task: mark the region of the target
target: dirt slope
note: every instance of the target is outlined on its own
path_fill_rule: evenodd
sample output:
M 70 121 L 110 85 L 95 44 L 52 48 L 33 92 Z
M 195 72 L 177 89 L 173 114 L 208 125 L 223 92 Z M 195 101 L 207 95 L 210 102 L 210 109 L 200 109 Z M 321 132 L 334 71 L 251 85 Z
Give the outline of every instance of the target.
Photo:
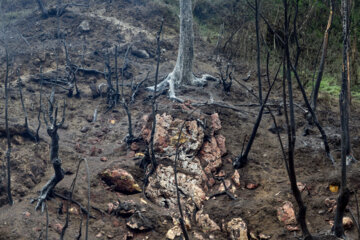
M 127 131 L 127 117 L 120 105 L 106 114 L 106 98 L 93 99 L 89 86 L 92 82 L 97 85 L 107 82 L 102 75 L 79 73 L 78 80 L 82 98 L 68 98 L 65 91 L 58 86 L 55 98 L 67 100 L 66 124 L 60 131 L 60 154 L 67 176 L 56 188 L 56 192 L 66 196 L 74 177 L 79 159 L 85 157 L 89 162 L 91 185 L 91 217 L 89 227 L 89 239 L 136 239 L 164 239 L 167 232 L 173 225 L 170 211 L 145 200 L 143 193 L 130 195 L 114 192 L 97 175 L 105 169 L 116 166 L 128 170 L 142 187 L 144 174 L 124 142 Z M 155 36 L 160 17 L 152 15 L 159 12 L 150 4 L 144 5 L 115 0 L 111 4 L 96 0 L 90 9 L 72 7 L 61 17 L 60 28 L 69 48 L 70 57 L 73 62 L 86 68 L 104 71 L 103 53 L 108 49 L 113 50 L 116 43 L 119 47 L 122 58 L 130 42 L 138 49 L 146 50 L 150 57 L 145 59 L 130 55 L 128 82 L 133 78 L 136 83 L 142 80 L 150 70 L 149 81 L 144 85 L 150 85 L 154 80 L 156 62 L 154 57 L 156 48 Z M 269 114 L 265 114 L 252 149 L 248 165 L 239 171 L 241 186 L 236 188 L 236 201 L 223 194 L 204 202 L 204 211 L 221 229 L 223 224 L 236 217 L 244 218 L 250 233 L 270 235 L 272 239 L 289 239 L 301 235 L 300 231 L 289 232 L 277 218 L 277 209 L 286 201 L 294 202 L 276 135 L 269 131 L 272 121 Z M 3 182 L 0 189 L 0 239 L 37 239 L 42 232 L 42 240 L 45 234 L 46 215 L 34 211 L 34 204 L 30 204 L 30 200 L 37 197 L 37 193 L 54 173 L 49 160 L 49 138 L 43 125 L 40 131 L 41 140 L 38 144 L 13 132 L 12 179 L 15 204 L 11 207 L 6 204 L 6 193 Z M 10 125 L 23 124 L 23 114 L 16 84 L 15 68 L 19 67 L 24 86 L 25 104 L 28 112 L 31 129 L 36 129 L 40 87 L 38 75 L 39 67 L 43 67 L 44 75 L 52 75 L 56 69 L 56 18 L 41 19 L 40 14 L 34 9 L 27 14 L 11 23 L 29 42 L 30 48 L 17 37 L 9 45 L 16 53 L 10 74 Z M 303 197 L 308 209 L 307 218 L 310 231 L 314 233 L 327 233 L 331 230 L 330 222 L 335 214 L 325 204 L 325 198 L 336 198 L 336 194 L 329 192 L 328 184 L 339 183 L 339 167 L 334 168 L 325 156 L 319 132 L 314 128 L 310 136 L 301 136 L 305 122 L 302 108 L 296 108 L 297 126 L 296 169 L 299 181 L 308 187 L 303 192 Z M 220 132 L 226 139 L 227 154 L 223 159 L 222 170 L 228 180 L 233 174 L 231 160 L 240 153 L 244 136 L 249 136 L 259 108 L 244 106 L 256 102 L 255 98 L 237 83 L 233 84 L 230 94 L 225 94 L 218 83 L 211 82 L 204 88 L 182 88 L 177 93 L 181 98 L 195 102 L 205 102 L 211 99 L 238 107 L 241 111 L 212 106 L 199 107 L 199 114 L 207 117 L 218 112 L 222 126 Z M 119 200 L 132 200 L 145 206 L 144 214 L 154 225 L 152 230 L 143 232 L 131 231 L 126 225 L 127 218 L 107 214 L 108 204 Z M 340 158 L 339 114 L 336 99 L 323 95 L 319 103 L 319 118 L 328 135 L 332 152 L 338 163 Z M 165 23 L 162 47 L 160 76 L 165 77 L 171 70 L 176 60 L 177 44 L 176 30 L 169 24 Z M 216 74 L 217 70 L 212 53 L 213 47 L 197 36 L 196 48 L 195 73 Z M 56 196 L 47 202 L 49 217 L 49 239 L 58 239 L 60 235 L 56 231 L 57 224 L 64 225 L 66 214 L 58 213 L 67 203 Z M 131 108 L 135 134 L 140 135 L 143 116 L 152 112 L 148 92 L 141 90 Z M 158 97 L 159 114 L 166 113 L 185 120 L 186 112 L 181 104 L 171 102 L 165 95 Z M 352 108 L 351 132 L 354 156 L 359 159 L 359 115 L 356 101 Z M 85 169 L 82 165 L 73 198 L 85 207 L 87 193 Z M 81 217 L 85 223 L 85 215 L 70 213 L 70 223 L 64 239 L 74 239 L 78 234 Z M 206 233 L 193 222 L 191 232 L 200 232 L 204 239 L 230 239 L 225 230 Z M 349 187 L 353 190 L 358 190 L 360 173 L 356 162 L 349 169 Z M 2 167 L 6 148 L 6 139 L 3 133 L 4 121 L 3 113 L 0 122 L 0 163 Z M 239 80 L 251 69 L 248 64 L 238 63 L 234 75 Z M 270 98 L 273 103 L 280 103 L 281 83 L 277 82 Z M 84 19 L 90 23 L 90 32 L 79 31 L 79 25 Z M 248 82 L 240 81 L 250 88 L 256 89 L 256 79 L 253 73 Z M 1 49 L 0 78 L 4 80 L 5 58 Z M 59 65 L 62 71 L 65 62 L 64 53 L 61 47 Z M 96 108 L 99 113 L 96 123 L 89 122 Z M 346 233 L 351 239 L 355 239 L 356 231 L 354 227 Z M 277 120 L 285 130 L 283 115 L 276 115 Z M 303 106 L 300 93 L 296 92 L 296 103 Z M 250 183 L 259 184 L 256 189 L 250 190 L 245 187 Z M 207 194 L 215 193 L 221 183 L 217 183 Z M 284 129 L 281 133 L 281 137 L 286 146 L 287 136 Z M 44 93 L 50 93 L 50 85 L 44 85 Z M 0 92 L 4 94 L 4 85 L 0 82 Z M 353 196 L 349 208 L 355 209 Z M 4 111 L 3 98 L 0 113 Z M 100 161 L 104 156 L 108 161 Z M 143 142 L 139 149 L 144 150 Z

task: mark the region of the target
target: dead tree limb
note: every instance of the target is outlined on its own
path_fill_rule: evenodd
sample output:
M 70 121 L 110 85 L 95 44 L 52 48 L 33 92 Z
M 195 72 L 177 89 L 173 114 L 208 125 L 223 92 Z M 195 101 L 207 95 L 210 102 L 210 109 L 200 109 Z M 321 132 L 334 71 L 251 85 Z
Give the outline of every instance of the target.
M 28 136 L 36 142 L 38 141 L 36 136 L 33 135 L 32 130 L 31 132 L 29 127 L 28 120 L 28 116 L 26 108 L 24 102 L 22 91 L 22 81 L 20 77 L 21 76 L 18 76 L 18 86 L 20 97 L 21 102 L 23 111 L 25 116 L 24 117 L 25 119 L 24 126 L 26 129 L 26 133 L 27 131 Z M 19 75 L 19 71 L 18 74 Z
M 232 85 L 232 72 L 229 73 L 229 69 L 231 65 L 229 62 L 226 67 L 225 76 L 222 71 L 221 66 L 219 67 L 220 77 L 222 82 L 223 88 L 223 90 L 226 92 L 224 93 L 229 93 Z
M 41 114 L 43 110 L 42 107 L 42 94 L 43 82 L 43 78 L 42 67 L 40 67 L 40 74 L 41 82 L 39 102 L 39 109 L 37 118 L 38 120 L 38 126 L 37 128 L 35 137 L 36 137 L 38 143 L 40 141 L 39 132 L 41 125 Z
M 10 164 L 11 158 L 11 149 L 12 151 L 10 134 L 8 120 L 8 98 L 9 98 L 8 94 L 8 90 L 9 68 L 9 55 L 7 47 L 5 48 L 6 60 L 6 64 L 5 85 L 5 124 L 7 140 L 7 149 L 6 154 L 7 176 L 7 187 L 8 201 L 9 205 L 13 205 L 13 202 L 11 190 L 11 168 Z
M 153 97 L 152 106 L 152 110 L 153 122 L 150 140 L 151 160 L 153 171 L 155 171 L 157 164 L 154 148 L 154 137 L 156 129 L 156 121 L 157 105 L 156 100 L 157 88 L 160 60 L 161 55 L 160 46 L 160 38 L 163 27 L 164 20 L 163 18 L 159 30 L 157 34 L 157 63 L 155 77 L 155 81 Z

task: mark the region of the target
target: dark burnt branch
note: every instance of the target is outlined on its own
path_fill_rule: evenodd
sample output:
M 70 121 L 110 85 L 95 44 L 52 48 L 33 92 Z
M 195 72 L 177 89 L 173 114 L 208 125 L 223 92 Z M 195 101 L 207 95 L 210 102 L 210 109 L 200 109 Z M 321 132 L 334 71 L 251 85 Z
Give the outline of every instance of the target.
M 38 126 L 36 131 L 36 135 L 35 136 L 38 143 L 40 141 L 39 132 L 41 125 L 41 114 L 43 110 L 42 105 L 42 96 L 43 80 L 42 67 L 40 67 L 40 76 L 41 80 L 40 95 L 38 116 L 37 115 L 38 122 Z
M 119 87 L 119 83 L 118 66 L 118 47 L 116 44 L 115 49 L 115 57 L 114 55 L 115 61 L 115 69 L 116 85 L 115 100 L 116 104 L 119 103 L 120 97 Z
M 47 18 L 49 16 L 49 12 L 48 11 L 45 7 L 42 1 L 43 0 L 37 0 L 38 5 L 40 12 L 41 10 L 42 16 L 43 18 Z
M 107 52 L 105 55 L 104 64 L 105 62 L 105 69 L 107 69 L 106 73 L 104 76 L 107 82 L 107 101 L 108 107 L 107 112 L 115 106 L 115 90 L 112 83 L 112 73 L 111 69 L 109 53 Z
M 157 49 L 156 53 L 157 57 L 157 62 L 155 76 L 155 82 L 153 95 L 152 102 L 152 114 L 153 120 L 151 133 L 150 138 L 149 147 L 148 147 L 144 158 L 141 164 L 145 167 L 148 166 L 149 162 L 150 162 L 152 166 L 148 173 L 145 175 L 144 182 L 144 188 L 148 183 L 148 179 L 155 171 L 157 167 L 157 162 L 154 149 L 154 138 L 156 127 L 156 121 L 157 105 L 156 101 L 157 97 L 157 89 L 158 81 L 159 69 L 161 53 L 160 48 L 160 40 L 161 34 L 163 27 L 164 19 L 162 19 L 159 31 L 157 33 L 157 38 L 156 36 L 157 44 Z
M 85 239 L 87 240 L 88 238 L 88 224 L 90 213 L 90 189 L 89 174 L 89 170 L 88 166 L 87 161 L 86 159 L 81 159 L 78 164 L 75 176 L 71 185 L 69 195 L 69 200 L 67 203 L 67 208 L 66 221 L 63 228 L 60 236 L 60 240 L 63 240 L 65 235 L 66 230 L 69 224 L 69 209 L 70 203 L 68 202 L 72 202 L 72 198 L 74 191 L 81 163 L 84 161 L 86 165 L 86 170 L 88 182 L 88 196 L 87 215 L 87 219 L 86 234 Z
M 53 192 L 53 190 L 58 183 L 64 178 L 64 172 L 61 166 L 61 160 L 59 157 L 59 137 L 57 131 L 63 124 L 65 120 L 65 115 L 66 103 L 64 99 L 64 101 L 62 118 L 60 122 L 57 122 L 58 107 L 57 104 L 55 106 L 55 89 L 53 88 L 50 96 L 49 103 L 48 116 L 46 116 L 45 111 L 43 111 L 44 121 L 47 127 L 47 132 L 51 139 L 50 152 L 50 158 L 55 174 L 46 184 L 42 189 L 40 194 L 38 198 L 32 201 L 38 200 L 35 208 L 37 211 L 41 205 L 42 212 L 44 209 L 44 203 L 50 196 Z
M 236 197 L 232 194 L 230 192 L 228 188 L 225 183 L 224 178 L 214 178 L 221 181 L 223 185 L 225 190 L 224 191 L 215 193 L 210 195 L 209 198 L 210 199 L 217 196 L 226 195 L 231 199 L 234 200 L 236 200 Z
M 29 128 L 28 121 L 28 116 L 26 108 L 24 102 L 22 91 L 22 82 L 20 77 L 19 75 L 18 77 L 18 86 L 20 97 L 21 102 L 23 111 L 25 116 L 24 117 L 25 119 L 24 126 L 26 129 L 26 133 L 27 131 L 28 136 L 36 142 L 38 141 L 36 136 L 34 136 L 32 132 Z M 19 74 L 19 72 L 18 71 L 18 76 Z
M 260 11 L 259 15 L 263 20 L 269 29 L 271 33 L 275 35 L 278 40 L 279 40 L 281 44 L 284 44 L 284 41 L 282 37 L 277 34 L 279 33 L 277 33 L 269 22 L 261 12 Z M 249 7 L 255 11 L 256 11 L 256 7 L 254 6 L 247 0 L 247 5 L 248 3 Z
M 331 153 L 329 145 L 327 140 L 327 136 L 325 132 L 317 118 L 316 114 L 313 109 L 310 105 L 310 103 L 308 100 L 304 87 L 303 87 L 297 72 L 295 68 L 290 64 L 290 65 L 297 81 L 299 87 L 303 96 L 303 98 L 304 100 L 309 113 L 310 113 L 313 121 L 317 127 L 320 132 L 324 143 L 325 149 L 326 154 L 328 158 L 329 158 L 333 165 L 335 165 L 335 161 Z
M 69 56 L 67 45 L 65 40 L 63 40 L 64 52 L 65 50 L 66 67 L 65 67 L 67 74 L 66 79 L 67 77 L 67 83 L 69 87 L 68 97 L 72 97 L 74 89 L 74 86 L 76 91 L 75 97 L 79 98 L 80 96 L 80 92 L 77 85 L 77 79 L 76 75 L 79 69 L 79 68 L 77 65 L 73 64 Z
M 280 64 L 276 74 L 272 83 L 268 91 L 259 111 L 258 115 L 251 134 L 250 137 L 249 141 L 246 147 L 245 152 L 240 154 L 239 156 L 234 159 L 233 166 L 236 169 L 245 167 L 248 161 L 248 155 L 251 149 L 253 143 L 255 139 L 258 128 L 262 119 L 263 112 L 270 94 L 273 86 L 274 86 L 275 82 L 276 82 L 277 76 L 281 67 L 281 64 Z
M 176 149 L 174 163 L 174 175 L 175 185 L 177 193 L 177 200 L 180 216 L 179 220 L 182 231 L 185 239 L 188 240 L 189 240 L 189 237 L 186 228 L 180 199 L 180 190 L 178 185 L 177 172 L 177 163 L 179 156 L 180 142 L 181 136 L 187 120 L 198 108 L 196 108 L 188 114 L 188 116 L 184 121 L 180 128 L 179 133 L 179 135 L 176 144 Z
M 335 236 L 340 237 L 344 237 L 344 230 L 342 222 L 345 210 L 350 198 L 350 193 L 347 187 L 347 164 L 346 162 L 347 158 L 350 154 L 350 145 L 349 122 L 349 91 L 350 86 L 348 84 L 348 62 L 349 40 L 349 7 L 348 0 L 342 0 L 342 11 L 343 17 L 342 21 L 343 33 L 343 50 L 342 55 L 343 59 L 342 68 L 342 82 L 340 95 L 339 100 L 340 109 L 341 129 L 341 187 L 339 196 L 337 202 L 337 206 L 335 215 L 334 228 Z
M 257 69 L 258 83 L 258 87 L 259 95 L 258 93 L 259 100 L 259 104 L 261 105 L 263 101 L 262 94 L 262 89 L 261 74 L 261 70 L 260 55 L 261 51 L 260 46 L 260 42 L 259 23 L 259 10 L 260 0 L 255 0 L 255 19 L 256 33 L 257 51 Z
M 295 199 L 298 205 L 299 209 L 297 216 L 297 220 L 300 225 L 303 235 L 304 240 L 312 240 L 313 238 L 309 231 L 307 227 L 306 220 L 306 207 L 303 202 L 301 194 L 297 186 L 296 174 L 295 172 L 294 157 L 296 137 L 296 129 L 294 109 L 293 94 L 293 90 L 291 74 L 291 64 L 289 46 L 289 41 L 288 43 L 290 33 L 289 32 L 288 9 L 288 4 L 287 0 L 283 0 L 284 10 L 284 25 L 285 39 L 286 39 L 284 47 L 284 61 L 287 65 L 284 65 L 284 79 L 286 75 L 288 88 L 289 106 L 289 114 L 290 118 L 288 118 L 286 108 L 287 108 L 286 103 L 285 96 L 286 98 L 285 89 L 285 81 L 283 81 L 283 85 L 284 107 L 285 110 L 288 134 L 288 163 L 289 171 L 288 173 L 292 191 Z
M 130 102 L 131 104 L 135 102 L 135 98 L 137 95 L 143 83 L 147 80 L 148 80 L 148 75 L 149 77 L 150 72 L 148 72 L 145 78 L 134 87 L 132 89 L 131 101 Z
M 11 191 L 11 169 L 10 165 L 11 157 L 11 141 L 9 128 L 8 119 L 8 98 L 9 98 L 8 94 L 8 90 L 9 68 L 9 56 L 7 47 L 5 48 L 6 60 L 6 64 L 5 85 L 5 124 L 7 140 L 7 149 L 6 154 L 7 176 L 7 189 L 8 199 L 9 205 L 13 205 L 13 201 Z

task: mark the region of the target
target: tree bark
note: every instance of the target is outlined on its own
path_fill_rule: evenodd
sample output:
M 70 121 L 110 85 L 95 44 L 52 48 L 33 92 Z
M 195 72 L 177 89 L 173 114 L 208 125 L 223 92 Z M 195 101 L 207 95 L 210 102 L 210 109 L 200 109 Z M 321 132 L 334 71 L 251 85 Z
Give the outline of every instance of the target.
M 344 237 L 344 230 L 342 222 L 345 210 L 346 207 L 349 201 L 349 191 L 347 187 L 347 176 L 346 163 L 347 157 L 350 153 L 349 128 L 349 104 L 348 87 L 349 89 L 348 80 L 348 66 L 349 34 L 349 9 L 348 0 L 342 0 L 343 28 L 343 51 L 342 80 L 342 86 L 340 95 L 339 100 L 340 109 L 341 127 L 341 190 L 337 202 L 337 207 L 335 216 L 334 227 L 335 235 L 338 237 Z

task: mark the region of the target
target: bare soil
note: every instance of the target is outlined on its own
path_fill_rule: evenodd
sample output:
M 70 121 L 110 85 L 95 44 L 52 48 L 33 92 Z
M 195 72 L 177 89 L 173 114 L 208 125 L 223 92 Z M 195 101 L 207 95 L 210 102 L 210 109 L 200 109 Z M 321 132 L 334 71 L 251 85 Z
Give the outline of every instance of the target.
M 91 213 L 94 217 L 89 220 L 89 239 L 125 239 L 131 230 L 126 227 L 126 219 L 107 214 L 107 204 L 118 199 L 139 202 L 144 198 L 142 193 L 130 195 L 114 192 L 102 182 L 98 175 L 104 169 L 114 166 L 127 169 L 142 186 L 144 172 L 137 164 L 124 142 L 127 131 L 127 116 L 120 105 L 106 114 L 106 98 L 92 99 L 89 83 L 107 83 L 102 75 L 79 73 L 78 77 L 81 98 L 67 98 L 65 89 L 57 88 L 56 98 L 60 100 L 66 97 L 67 107 L 65 127 L 59 130 L 60 142 L 60 155 L 66 175 L 64 180 L 58 184 L 55 191 L 63 195 L 69 191 L 79 159 L 86 158 L 89 162 L 91 186 Z M 68 44 L 71 61 L 86 68 L 104 71 L 103 53 L 118 44 L 123 57 L 129 43 L 133 43 L 136 48 L 147 50 L 151 58 L 143 59 L 130 55 L 129 79 L 124 82 L 129 83 L 131 78 L 137 83 L 150 71 L 149 80 L 143 86 L 150 86 L 154 81 L 156 61 L 154 57 L 156 49 L 155 35 L 160 22 L 161 9 L 155 9 L 153 4 L 138 4 L 127 1 L 114 1 L 110 4 L 96 1 L 90 9 L 75 7 L 69 9 L 61 18 L 60 29 Z M 249 164 L 240 171 L 241 187 L 236 190 L 237 200 L 231 200 L 226 194 L 205 201 L 204 211 L 220 226 L 236 217 L 242 217 L 246 222 L 250 233 L 271 235 L 273 239 L 292 239 L 301 235 L 301 231 L 289 232 L 277 218 L 277 209 L 286 201 L 291 201 L 295 205 L 277 137 L 268 130 L 272 124 L 271 116 L 265 113 L 249 157 Z M 314 127 L 309 136 L 302 135 L 305 122 L 303 109 L 296 108 L 297 125 L 296 166 L 298 181 L 308 186 L 302 195 L 307 208 L 307 220 L 310 231 L 315 234 L 329 234 L 334 212 L 329 212 L 324 202 L 326 198 L 336 198 L 337 194 L 329 191 L 329 184 L 339 184 L 340 130 L 337 96 L 322 94 L 319 102 L 318 117 L 328 136 L 332 153 L 337 160 L 335 168 L 326 157 L 319 132 Z M 12 131 L 12 153 L 11 157 L 12 185 L 15 203 L 12 207 L 7 205 L 5 182 L 0 183 L 0 239 L 37 239 L 42 231 L 42 240 L 45 236 L 46 214 L 34 210 L 35 205 L 30 202 L 54 173 L 49 159 L 49 138 L 43 123 L 40 133 L 41 141 L 37 143 Z M 56 70 L 57 22 L 56 18 L 43 19 L 33 6 L 25 6 L 32 11 L 18 19 L 12 20 L 11 25 L 28 40 L 30 47 L 12 31 L 15 40 L 9 43 L 9 48 L 14 54 L 10 75 L 10 102 L 9 113 L 11 126 L 22 125 L 24 117 L 16 84 L 16 74 L 15 69 L 19 67 L 24 86 L 23 91 L 31 129 L 36 130 L 39 105 L 40 82 L 36 80 L 41 65 L 45 74 L 51 74 Z M 212 106 L 201 107 L 198 111 L 205 117 L 218 112 L 222 125 L 221 134 L 226 137 L 227 154 L 221 169 L 230 177 L 234 172 L 231 161 L 240 153 L 245 135 L 250 136 L 259 108 L 239 106 L 256 103 L 256 99 L 235 81 L 229 94 L 223 93 L 221 84 L 210 82 L 205 88 L 184 87 L 178 90 L 177 96 L 193 102 L 205 102 L 212 98 L 216 101 L 239 107 L 241 111 Z M 146 232 L 133 232 L 133 239 L 165 239 L 166 232 L 173 226 L 169 211 L 147 202 L 146 216 L 154 223 L 154 230 Z M 160 73 L 161 78 L 171 71 L 177 56 L 177 35 L 176 24 L 165 20 Z M 214 75 L 218 72 L 212 52 L 213 47 L 196 34 L 196 47 L 195 74 L 208 73 Z M 135 136 L 140 134 L 142 117 L 151 112 L 150 93 L 142 89 L 131 107 Z M 55 197 L 47 202 L 49 218 L 49 239 L 58 239 L 59 235 L 55 229 L 57 223 L 64 225 L 66 214 L 59 213 L 62 204 L 66 206 L 66 201 Z M 351 109 L 351 140 L 355 158 L 360 158 L 359 137 L 359 104 L 355 101 Z M 159 113 L 165 112 L 179 118 L 186 118 L 186 112 L 182 111 L 182 105 L 170 101 L 165 94 L 158 98 Z M 73 198 L 86 207 L 87 198 L 86 171 L 82 164 Z M 248 63 L 238 63 L 234 76 L 250 88 L 256 90 L 256 76 L 254 72 L 246 83 L 240 79 L 255 67 Z M 85 215 L 71 214 L 65 239 L 74 239 L 78 234 L 81 217 L 85 223 Z M 357 191 L 360 183 L 359 162 L 348 167 L 348 186 L 353 191 Z M 4 158 L 7 146 L 4 131 L 4 114 L 0 116 L 0 166 L 4 165 Z M 281 103 L 281 83 L 279 79 L 270 98 L 273 103 Z M 4 52 L 1 47 L 0 78 L 5 79 L 5 61 Z M 83 20 L 89 20 L 91 31 L 84 33 L 77 28 Z M 215 239 L 229 239 L 225 232 L 218 231 L 212 234 Z M 295 102 L 304 108 L 300 92 L 296 89 Z M 64 52 L 61 47 L 59 61 L 60 71 L 65 63 Z M 351 239 L 355 239 L 357 235 L 355 227 L 345 233 Z M 276 115 L 278 123 L 285 129 L 284 115 Z M 98 109 L 98 120 L 94 123 L 87 121 L 93 117 L 94 109 Z M 249 183 L 260 184 L 255 190 L 249 190 L 244 187 Z M 52 86 L 44 85 L 44 100 L 50 92 Z M 355 212 L 355 199 L 353 193 L 349 207 Z M 280 135 L 286 147 L 287 137 L 284 129 Z M 0 106 L 0 112 L 4 113 L 4 98 Z M 4 85 L 1 80 L 0 89 L 3 97 Z M 107 162 L 100 161 L 100 157 L 107 157 Z M 89 128 L 86 133 L 81 132 L 81 128 Z M 83 50 L 85 60 L 81 64 Z M 90 153 L 96 147 L 95 155 Z M 142 151 L 145 146 L 140 144 Z M 205 234 L 205 239 L 211 238 Z

